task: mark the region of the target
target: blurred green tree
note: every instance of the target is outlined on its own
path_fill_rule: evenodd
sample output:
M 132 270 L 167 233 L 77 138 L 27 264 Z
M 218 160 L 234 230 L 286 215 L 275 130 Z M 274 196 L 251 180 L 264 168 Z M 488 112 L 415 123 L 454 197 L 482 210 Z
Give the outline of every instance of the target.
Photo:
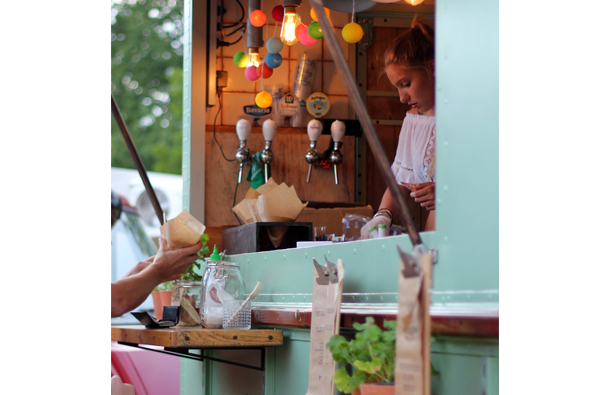
M 147 170 L 181 175 L 182 154 L 183 64 L 183 0 L 113 0 L 111 8 L 111 91 L 114 96 L 138 151 Z M 135 168 L 117 125 L 111 115 L 111 167 Z

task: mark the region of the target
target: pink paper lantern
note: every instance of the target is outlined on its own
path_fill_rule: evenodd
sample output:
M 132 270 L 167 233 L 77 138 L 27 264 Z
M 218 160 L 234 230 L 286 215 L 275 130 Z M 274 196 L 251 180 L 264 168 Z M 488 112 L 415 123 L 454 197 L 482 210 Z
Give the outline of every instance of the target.
M 299 39 L 300 35 L 300 32 L 307 29 L 308 25 L 301 23 L 296 27 L 295 32 L 296 37 Z
M 315 44 L 318 40 L 314 38 L 311 37 L 308 33 L 308 29 L 304 28 L 306 29 L 301 30 L 298 37 L 300 42 L 304 45 L 307 46 L 311 46 Z
M 260 77 L 258 74 L 258 72 L 257 67 L 252 65 L 246 68 L 245 73 L 246 78 L 251 81 L 255 81 L 259 79 Z

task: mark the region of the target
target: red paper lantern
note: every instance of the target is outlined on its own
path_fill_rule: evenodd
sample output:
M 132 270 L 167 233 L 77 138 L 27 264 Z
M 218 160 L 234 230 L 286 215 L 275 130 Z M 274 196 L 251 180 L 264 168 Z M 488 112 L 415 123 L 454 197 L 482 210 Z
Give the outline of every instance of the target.
M 284 7 L 280 5 L 278 5 L 274 7 L 272 11 L 272 15 L 273 19 L 277 22 L 282 22 L 284 17 Z
M 273 69 L 268 66 L 263 62 L 262 61 L 258 68 L 257 73 L 260 78 L 261 76 L 265 79 L 266 79 L 272 76 L 273 72 Z
M 253 26 L 258 27 L 262 27 L 266 22 L 266 17 L 265 13 L 261 10 L 254 10 L 250 15 L 250 22 Z
M 301 23 L 296 27 L 295 32 L 296 38 L 299 38 L 300 36 L 300 32 L 306 29 L 307 29 L 308 25 Z

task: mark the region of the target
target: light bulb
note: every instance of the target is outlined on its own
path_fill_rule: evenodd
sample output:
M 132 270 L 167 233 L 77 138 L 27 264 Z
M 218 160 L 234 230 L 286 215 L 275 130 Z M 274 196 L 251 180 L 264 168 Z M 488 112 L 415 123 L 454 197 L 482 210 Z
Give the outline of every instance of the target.
M 419 4 L 423 3 L 424 0 L 405 0 L 406 3 L 407 1 L 407 3 L 412 5 L 415 6 Z
M 258 49 L 253 48 L 249 48 L 249 60 L 247 66 L 248 67 L 250 66 L 254 66 L 258 68 L 260 65 L 260 58 L 259 56 Z
M 282 28 L 280 37 L 283 43 L 287 45 L 293 45 L 298 42 L 298 38 L 295 33 L 296 27 L 301 24 L 300 15 L 296 12 L 295 7 L 285 7 L 284 18 L 282 24 Z

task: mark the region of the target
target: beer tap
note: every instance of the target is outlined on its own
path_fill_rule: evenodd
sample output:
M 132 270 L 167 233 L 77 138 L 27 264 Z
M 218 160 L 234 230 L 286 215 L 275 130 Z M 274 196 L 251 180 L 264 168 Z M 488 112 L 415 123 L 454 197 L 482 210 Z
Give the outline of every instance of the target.
M 250 157 L 250 152 L 248 148 L 246 148 L 246 142 L 250 134 L 251 130 L 251 123 L 248 119 L 241 118 L 236 125 L 236 132 L 238 137 L 240 141 L 240 145 L 236 153 L 236 158 L 240 163 L 238 175 L 238 184 L 242 183 L 243 167 L 248 161 Z
M 277 130 L 277 126 L 276 122 L 270 119 L 264 121 L 263 126 L 263 134 L 265 141 L 265 149 L 261 153 L 261 160 L 264 164 L 265 184 L 269 178 L 268 170 L 268 166 L 273 159 L 274 155 L 270 148 L 273 140 L 275 136 Z
M 310 183 L 311 171 L 314 163 L 318 162 L 320 158 L 320 155 L 316 149 L 316 144 L 318 139 L 322 132 L 323 126 L 321 122 L 317 119 L 313 119 L 308 123 L 307 130 L 310 141 L 310 147 L 307 151 L 305 155 L 305 160 L 309 163 L 307 178 L 306 182 Z
M 342 163 L 343 156 L 339 150 L 343 144 L 342 140 L 345 134 L 345 126 L 344 122 L 337 120 L 333 122 L 331 128 L 331 132 L 332 138 L 334 142 L 334 146 L 333 150 L 330 155 L 329 160 L 334 166 L 335 183 L 338 185 L 338 178 L 337 165 Z

